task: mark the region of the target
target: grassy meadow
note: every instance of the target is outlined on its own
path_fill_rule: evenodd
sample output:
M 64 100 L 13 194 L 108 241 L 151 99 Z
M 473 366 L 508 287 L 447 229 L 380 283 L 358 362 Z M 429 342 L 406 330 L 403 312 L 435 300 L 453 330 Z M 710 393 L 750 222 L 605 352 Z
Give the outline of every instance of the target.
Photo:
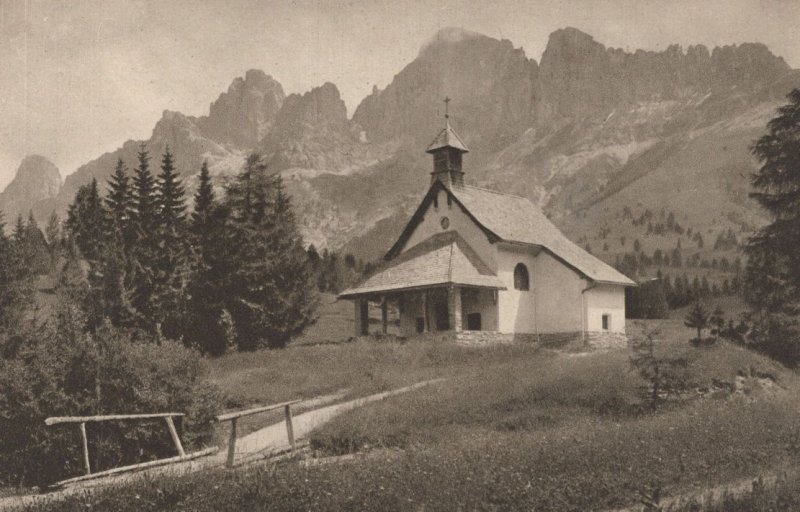
M 218 470 L 158 481 L 142 481 L 127 487 L 36 506 L 30 510 L 191 510 L 196 511 L 273 510 L 600 510 L 634 504 L 657 489 L 663 495 L 674 495 L 793 466 L 800 455 L 799 377 L 768 359 L 723 342 L 710 347 L 691 347 L 687 341 L 691 334 L 678 319 L 630 325 L 631 336 L 659 325 L 657 353 L 686 359 L 682 377 L 691 391 L 651 412 L 641 401 L 642 378 L 631 367 L 629 350 L 568 354 L 521 345 L 474 348 L 419 342 L 377 341 L 290 347 L 284 350 L 230 355 L 214 362 L 212 376 L 233 400 L 247 405 L 345 391 L 346 395 L 358 396 L 434 377 L 448 377 L 446 381 L 358 409 L 335 419 L 311 435 L 311 458 L 360 453 L 345 463 L 310 465 L 283 462 L 230 471 Z M 797 491 L 779 489 L 766 496 L 730 498 L 731 507 L 713 510 L 749 510 L 741 503 L 798 501 Z

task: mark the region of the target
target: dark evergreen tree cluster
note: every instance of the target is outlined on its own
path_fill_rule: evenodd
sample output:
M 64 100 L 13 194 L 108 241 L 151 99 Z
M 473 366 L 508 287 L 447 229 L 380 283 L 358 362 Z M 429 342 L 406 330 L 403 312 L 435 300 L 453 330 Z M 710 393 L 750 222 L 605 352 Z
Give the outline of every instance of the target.
M 281 177 L 271 173 L 257 155 L 249 157 L 241 173 L 228 185 L 223 198 L 216 197 L 206 163 L 202 167 L 192 213 L 187 215 L 185 191 L 169 147 L 164 152 L 157 177 L 151 170 L 149 150 L 142 144 L 132 176 L 121 159 L 109 180 L 104 198 L 95 180 L 78 191 L 66 224 L 67 233 L 76 250 L 73 258 L 88 261 L 88 276 L 79 294 L 92 329 L 107 318 L 115 325 L 142 329 L 160 338 L 182 339 L 186 344 L 217 355 L 231 348 L 248 349 L 283 346 L 314 320 L 317 301 L 313 269 L 309 263 Z
M 50 260 L 50 252 L 43 233 L 39 229 L 31 216 L 26 224 L 20 215 L 17 219 L 12 235 L 8 237 L 3 213 L 0 210 L 0 350 L 5 353 L 8 329 L 16 325 L 24 311 L 32 304 L 34 285 L 33 281 L 37 275 L 48 272 Z
M 318 288 L 320 292 L 337 293 L 350 286 L 354 285 L 373 270 L 373 266 L 356 258 L 351 254 L 347 254 L 342 258 L 337 252 L 324 249 L 321 255 L 312 243 L 307 250 L 309 263 L 314 271 Z
M 627 318 L 648 319 L 656 319 L 667 318 L 669 306 L 663 283 L 660 279 L 654 279 L 645 282 L 639 283 L 639 286 L 627 288 L 625 297 L 626 311 Z
M 719 234 L 716 239 L 714 245 L 714 249 L 724 251 L 738 248 L 739 242 L 737 237 L 733 230 L 729 228 L 728 230 Z
M 744 296 L 751 309 L 752 328 L 749 337 L 753 346 L 790 366 L 796 366 L 800 364 L 800 281 L 800 174 L 800 89 L 795 89 L 788 95 L 789 103 L 779 108 L 778 113 L 767 125 L 767 133 L 754 144 L 752 151 L 762 164 L 751 180 L 755 191 L 750 194 L 764 209 L 772 220 L 748 240 L 745 250 L 748 257 L 744 280 Z

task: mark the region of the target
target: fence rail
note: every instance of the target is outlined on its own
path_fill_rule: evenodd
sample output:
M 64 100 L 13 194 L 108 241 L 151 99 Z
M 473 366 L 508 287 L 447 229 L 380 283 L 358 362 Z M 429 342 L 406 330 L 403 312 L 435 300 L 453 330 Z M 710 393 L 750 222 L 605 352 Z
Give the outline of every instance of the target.
M 295 451 L 295 443 L 292 420 L 292 415 L 291 406 L 302 401 L 300 399 L 239 411 L 232 412 L 216 416 L 217 422 L 230 421 L 231 425 L 228 447 L 228 451 L 226 463 L 227 467 L 233 467 L 235 460 L 235 449 L 237 438 L 237 420 L 240 418 L 283 408 L 287 433 L 287 437 L 292 451 Z
M 118 473 L 193 459 L 216 452 L 217 448 L 209 448 L 187 455 L 184 449 L 173 418 L 186 416 L 182 413 L 166 413 L 132 414 L 124 414 L 84 416 L 51 417 L 44 420 L 47 426 L 63 424 L 78 424 L 81 436 L 85 475 L 64 480 L 55 484 L 59 486 L 65 484 Z M 93 473 L 90 462 L 88 439 L 85 424 L 95 422 L 164 419 L 168 430 L 179 455 L 173 457 L 115 468 L 99 472 Z

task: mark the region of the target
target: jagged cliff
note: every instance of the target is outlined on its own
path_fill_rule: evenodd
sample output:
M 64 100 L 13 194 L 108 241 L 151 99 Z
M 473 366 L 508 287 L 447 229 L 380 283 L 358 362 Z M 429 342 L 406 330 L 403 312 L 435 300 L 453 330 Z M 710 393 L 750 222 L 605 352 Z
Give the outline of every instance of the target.
M 18 168 L 14 178 L 0 195 L 0 209 L 3 213 L 7 224 L 11 225 L 18 215 L 26 216 L 31 210 L 37 218 L 43 218 L 50 213 L 49 204 L 57 195 L 61 189 L 62 179 L 58 168 L 45 157 L 38 155 L 29 155 L 23 159 Z
M 214 176 L 235 173 L 250 150 L 262 153 L 274 171 L 284 173 L 307 240 L 319 246 L 344 247 L 367 259 L 377 256 L 396 233 L 428 183 L 431 162 L 423 150 L 441 127 L 444 96 L 450 96 L 451 122 L 472 150 L 464 164 L 470 182 L 529 196 L 578 238 L 613 222 L 621 207 L 640 204 L 658 208 L 681 208 L 687 222 L 704 229 L 750 229 L 762 221 L 758 208 L 747 200 L 748 175 L 756 166 L 747 149 L 789 90 L 800 84 L 798 73 L 758 42 L 718 48 L 672 46 L 661 52 L 610 49 L 575 28 L 554 31 L 538 63 L 510 42 L 454 28 L 438 32 L 383 90 L 376 89 L 357 106 L 350 120 L 336 85 L 327 83 L 301 94 L 284 95 L 281 85 L 262 71 L 250 70 L 210 105 L 209 115 L 197 118 L 166 111 L 147 141 L 130 141 L 71 173 L 55 199 L 45 197 L 37 203 L 64 211 L 79 186 L 94 177 L 105 182 L 120 156 L 132 168 L 140 142 L 146 142 L 156 166 L 166 144 L 170 146 L 190 189 L 202 160 L 208 159 Z M 26 191 L 13 192 L 26 205 Z
M 209 114 L 198 119 L 198 124 L 205 136 L 220 143 L 229 144 L 236 149 L 245 150 L 251 149 L 271 131 L 275 118 L 285 99 L 285 95 L 281 84 L 261 70 L 248 70 L 244 77 L 235 78 L 226 92 L 221 94 L 217 100 L 210 105 Z

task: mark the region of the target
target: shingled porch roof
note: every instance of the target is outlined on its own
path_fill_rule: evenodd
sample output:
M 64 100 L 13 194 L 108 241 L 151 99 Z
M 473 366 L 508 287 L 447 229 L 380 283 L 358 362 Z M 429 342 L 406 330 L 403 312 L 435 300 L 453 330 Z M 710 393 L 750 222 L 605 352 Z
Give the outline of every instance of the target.
M 343 291 L 338 297 L 344 299 L 367 295 L 374 295 L 451 285 L 498 289 L 506 289 L 502 282 L 457 233 L 452 231 L 434 235 L 396 257 L 358 286 Z

